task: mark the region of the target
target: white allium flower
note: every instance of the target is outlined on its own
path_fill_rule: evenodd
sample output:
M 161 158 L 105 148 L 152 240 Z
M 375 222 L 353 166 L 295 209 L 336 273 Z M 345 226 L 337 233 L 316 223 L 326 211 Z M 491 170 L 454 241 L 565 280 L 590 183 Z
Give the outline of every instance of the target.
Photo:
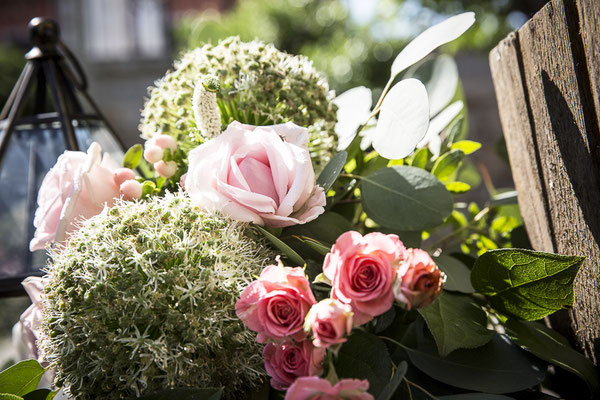
M 210 139 L 221 133 L 221 117 L 217 102 L 217 93 L 220 87 L 219 79 L 214 76 L 210 75 L 205 77 L 202 81 L 197 83 L 193 95 L 193 109 L 196 125 L 200 132 L 202 138 Z

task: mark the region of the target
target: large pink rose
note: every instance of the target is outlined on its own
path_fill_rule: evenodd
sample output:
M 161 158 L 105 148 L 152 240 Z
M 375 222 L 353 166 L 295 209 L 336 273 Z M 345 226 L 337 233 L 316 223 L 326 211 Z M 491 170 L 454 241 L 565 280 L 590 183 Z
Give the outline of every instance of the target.
M 299 378 L 289 387 L 284 400 L 374 400 L 373 396 L 367 392 L 370 383 L 366 380 L 350 379 L 343 379 L 333 386 L 325 379 L 312 376 Z
M 332 283 L 332 292 L 331 297 L 351 305 L 354 313 L 354 325 L 361 325 L 369 321 L 374 317 L 384 313 L 391 308 L 394 301 L 393 287 L 397 266 L 401 264 L 405 257 L 406 249 L 402 243 L 396 235 L 388 235 L 376 232 L 362 236 L 359 232 L 351 231 L 341 235 L 325 258 L 323 269 L 325 275 Z
M 314 347 L 309 341 L 298 342 L 287 342 L 283 344 L 276 344 L 270 343 L 265 346 L 263 353 L 265 364 L 265 368 L 271 379 L 271 386 L 277 390 L 285 390 L 294 382 L 296 378 L 306 376 L 321 375 L 323 372 L 323 363 L 326 353 L 326 349 Z
M 441 291 L 446 278 L 445 274 L 439 270 L 435 263 L 426 251 L 419 249 L 408 249 L 405 261 L 398 269 L 398 278 L 394 286 L 394 291 L 395 299 L 409 310 L 412 308 L 422 308 L 432 303 L 437 297 Z
M 65 151 L 58 159 L 56 164 L 45 176 L 38 194 L 38 207 L 35 214 L 34 225 L 37 229 L 30 245 L 30 251 L 43 249 L 47 243 L 65 241 L 67 234 L 75 230 L 75 222 L 80 219 L 87 219 L 100 213 L 106 205 L 111 206 L 120 194 L 119 187 L 114 178 L 114 173 L 119 167 L 106 153 L 103 158 L 100 144 L 93 142 L 86 153 L 78 151 Z
M 207 211 L 219 211 L 237 220 L 273 227 L 282 227 L 309 222 L 324 212 L 325 194 L 322 188 L 316 185 L 315 176 L 308 149 L 308 135 L 307 130 L 292 123 L 277 125 L 256 127 L 233 122 L 222 134 L 189 152 L 189 167 L 185 183 L 185 187 L 192 200 Z
M 257 281 L 252 282 L 242 293 L 241 297 L 236 303 L 235 309 L 238 316 L 246 325 L 250 329 L 258 333 L 257 338 L 258 342 L 263 343 L 268 340 L 280 342 L 292 339 L 300 341 L 306 337 L 303 327 L 304 319 L 312 305 L 316 303 L 315 298 L 302 268 L 298 267 L 294 268 L 285 267 L 280 262 L 279 265 L 272 265 L 265 268 Z
M 36 359 L 41 362 L 43 361 L 39 354 L 37 343 L 36 343 L 40 335 L 43 315 L 42 314 L 43 309 L 42 298 L 44 288 L 42 277 L 27 277 L 22 283 L 33 304 L 27 308 L 20 317 L 20 328 L 21 340 L 27 349 L 29 358 Z
M 318 347 L 326 348 L 332 345 L 340 344 L 346 342 L 346 336 L 350 334 L 353 324 L 353 317 L 352 308 L 347 304 L 342 303 L 338 300 L 332 299 L 325 299 L 312 306 L 305 320 L 305 331 L 311 331 L 313 336 L 313 344 Z

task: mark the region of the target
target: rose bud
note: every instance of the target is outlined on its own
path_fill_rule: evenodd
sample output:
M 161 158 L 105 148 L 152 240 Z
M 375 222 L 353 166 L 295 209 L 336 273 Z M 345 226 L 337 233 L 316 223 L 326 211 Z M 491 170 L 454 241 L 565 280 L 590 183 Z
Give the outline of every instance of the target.
M 256 341 L 263 343 L 269 340 L 280 342 L 292 339 L 300 341 L 308 335 L 303 330 L 304 320 L 311 306 L 316 303 L 315 299 L 303 269 L 299 267 L 294 268 L 284 267 L 279 261 L 279 265 L 272 265 L 265 268 L 258 279 L 250 284 L 242 293 L 235 306 L 237 316 L 241 319 L 248 328 L 258 333 Z
M 162 160 L 164 153 L 163 149 L 156 145 L 154 145 L 150 144 L 152 145 L 147 145 L 144 151 L 143 156 L 146 161 L 153 164 L 158 162 Z
M 117 186 L 121 186 L 122 183 L 128 180 L 130 180 L 135 179 L 135 175 L 133 171 L 131 169 L 127 168 L 120 168 L 115 171 L 113 176 L 114 182 Z
M 156 170 L 159 175 L 165 178 L 169 178 L 173 176 L 177 172 L 178 166 L 174 161 L 168 161 L 166 162 L 161 160 L 153 164 L 155 170 Z
M 422 308 L 432 303 L 437 297 L 441 291 L 446 278 L 445 274 L 439 270 L 435 263 L 426 251 L 419 249 L 408 249 L 406 260 L 398 269 L 398 278 L 394 285 L 394 296 L 397 302 L 404 305 L 408 310 L 415 308 Z
M 349 335 L 352 329 L 352 308 L 348 305 L 334 299 L 325 299 L 312 306 L 306 318 L 304 327 L 305 331 L 312 331 L 313 339 L 314 346 L 326 348 L 330 346 L 346 342 L 345 336 Z
M 388 235 L 376 232 L 362 236 L 359 232 L 351 231 L 341 235 L 325 258 L 323 269 L 324 274 L 332 283 L 331 297 L 351 306 L 354 313 L 354 326 L 365 324 L 375 317 L 384 313 L 392 307 L 394 300 L 393 286 L 397 268 L 404 260 L 406 251 L 405 247 L 396 235 Z
M 120 192 L 124 200 L 136 200 L 142 198 L 142 184 L 135 179 L 131 179 L 124 182 L 120 185 Z
M 265 362 L 265 368 L 271 379 L 270 383 L 273 388 L 277 390 L 286 390 L 298 377 L 320 375 L 324 372 L 322 365 L 327 350 L 320 348 L 316 348 L 308 341 L 304 341 L 299 343 L 291 342 L 287 342 L 283 344 L 276 344 L 270 343 L 266 345 L 263 351 L 263 355 Z
M 291 385 L 286 394 L 285 400 L 311 400 L 322 399 L 367 400 L 374 400 L 373 396 L 367 392 L 370 383 L 366 380 L 350 379 L 342 379 L 333 386 L 328 380 L 313 376 L 308 377 L 300 377 Z
M 166 135 L 159 135 L 152 140 L 154 140 L 154 144 L 164 150 L 169 149 L 174 152 L 177 148 L 177 144 L 175 140 L 172 136 Z

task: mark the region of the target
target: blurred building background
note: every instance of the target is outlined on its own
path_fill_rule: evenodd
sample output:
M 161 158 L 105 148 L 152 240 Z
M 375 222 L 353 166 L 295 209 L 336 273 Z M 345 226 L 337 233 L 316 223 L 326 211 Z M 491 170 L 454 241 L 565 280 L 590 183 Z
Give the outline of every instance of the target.
M 30 47 L 26 25 L 33 16 L 51 16 L 61 24 L 63 40 L 81 62 L 89 78 L 91 95 L 127 145 L 141 141 L 137 128 L 148 86 L 163 75 L 181 51 L 236 34 L 246 41 L 257 38 L 274 43 L 280 50 L 307 55 L 329 79 L 331 85 L 338 93 L 355 86 L 364 85 L 375 89 L 384 85 L 389 76 L 389 69 L 394 57 L 410 39 L 429 26 L 451 15 L 466 11 L 476 11 L 477 24 L 459 39 L 443 47 L 441 51 L 455 55 L 461 76 L 468 109 L 470 137 L 483 143 L 483 147 L 475 156 L 475 166 L 481 166 L 483 159 L 495 188 L 512 187 L 512 180 L 504 154 L 502 136 L 487 56 L 488 51 L 511 31 L 518 28 L 544 4 L 545 0 L 20 0 L 2 0 L 0 6 L 0 105 L 4 104 L 25 62 L 23 57 Z M 9 347 L 7 336 L 12 326 L 29 303 L 29 299 L 10 299 L 0 301 L 0 347 Z M 484 184 L 473 195 L 487 198 Z M 0 368 L 10 355 L 0 350 Z

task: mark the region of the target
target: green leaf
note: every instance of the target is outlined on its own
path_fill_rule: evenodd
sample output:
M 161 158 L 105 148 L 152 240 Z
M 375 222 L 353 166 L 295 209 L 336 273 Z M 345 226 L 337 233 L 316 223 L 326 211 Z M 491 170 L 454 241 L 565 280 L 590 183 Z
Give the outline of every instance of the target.
M 19 396 L 12 394 L 4 393 L 0 393 L 0 400 L 23 400 L 23 398 Z
M 418 168 L 425 169 L 430 158 L 431 158 L 431 154 L 428 148 L 426 147 L 419 149 L 413 156 L 410 165 Z
M 445 186 L 448 191 L 454 194 L 459 194 L 464 193 L 470 190 L 471 186 L 469 184 L 462 182 L 457 181 L 453 181 L 446 184 Z
M 156 393 L 136 398 L 136 400 L 170 400 L 174 399 L 181 400 L 219 400 L 222 395 L 222 389 L 214 388 L 204 388 L 200 389 L 192 388 L 182 388 L 178 389 L 173 389 L 161 391 Z
M 258 225 L 254 225 L 257 230 L 263 235 L 278 249 L 285 255 L 294 266 L 302 266 L 306 264 L 305 260 L 301 257 L 291 248 L 277 237 Z
M 54 398 L 57 393 L 57 391 L 52 391 L 49 389 L 47 389 L 43 388 L 45 389 L 38 389 L 31 392 L 23 396 L 23 400 L 50 400 Z
M 36 389 L 45 370 L 36 360 L 26 360 L 18 363 L 1 372 L 0 375 L 0 392 L 20 396 L 30 392 Z
M 384 388 L 377 398 L 377 400 L 390 400 L 398 388 L 404 377 L 408 369 L 408 365 L 406 361 L 402 361 L 398 366 L 392 378 Z
M 132 169 L 136 168 L 139 164 L 142 158 L 143 152 L 143 146 L 140 144 L 135 144 L 127 150 L 124 156 L 123 161 L 123 167 Z
M 362 190 L 362 203 L 366 214 L 379 225 L 403 231 L 415 231 L 434 227 L 441 224 L 452 211 L 452 198 L 441 182 L 425 170 L 409 166 L 396 166 L 382 169 L 367 177 L 363 177 Z
M 332 158 L 319 175 L 317 179 L 317 184 L 323 188 L 326 193 L 333 184 L 339 175 L 343 168 L 346 162 L 347 157 L 347 153 L 344 151 L 340 151 Z
M 500 311 L 527 320 L 537 320 L 563 308 L 572 308 L 574 298 L 573 287 L 575 278 L 583 262 L 584 257 L 566 256 L 520 249 L 498 249 L 488 251 L 480 256 L 475 263 L 471 277 L 472 284 L 478 293 L 491 296 L 490 300 L 493 306 Z
M 392 362 L 385 344 L 377 336 L 360 331 L 355 331 L 348 338 L 347 342 L 342 345 L 337 356 L 334 364 L 337 375 L 341 378 L 347 378 L 366 379 L 370 382 L 369 392 L 375 396 L 381 393 L 389 381 L 392 374 Z
M 461 150 L 456 149 L 449 152 L 443 155 L 437 159 L 432 169 L 431 173 L 438 178 L 441 182 L 446 183 L 454 180 L 456 176 L 458 169 L 460 166 L 464 157 L 465 153 Z
M 156 186 L 154 182 L 150 181 L 144 181 L 142 185 L 142 198 L 145 198 L 153 194 L 156 188 Z
M 330 246 L 335 242 L 340 235 L 347 231 L 355 229 L 351 223 L 344 217 L 334 212 L 325 212 L 316 219 L 310 222 L 289 227 L 284 229 L 282 233 L 282 237 L 293 236 L 309 237 L 317 240 L 322 244 Z
M 482 144 L 474 141 L 466 140 L 462 140 L 452 144 L 451 147 L 452 150 L 458 149 L 463 151 L 465 155 L 471 154 L 481 148 Z
M 456 349 L 465 348 L 474 348 L 487 344 L 496 333 L 486 328 L 487 318 L 486 314 L 473 300 L 470 296 L 451 293 L 443 291 L 435 302 L 428 306 L 418 310 L 425 320 L 428 327 L 434 337 L 440 356 L 445 357 Z
M 325 255 L 329 253 L 331 249 L 331 247 L 326 246 L 315 240 L 310 238 L 303 237 L 299 237 L 295 237 L 300 240 L 303 243 L 315 251 L 322 255 Z
M 438 267 L 446 274 L 447 278 L 444 287 L 445 290 L 454 291 L 470 294 L 475 292 L 470 280 L 471 270 L 460 261 L 458 259 L 448 256 L 443 255 L 434 259 Z
M 475 349 L 460 349 L 441 359 L 432 340 L 424 338 L 416 349 L 407 350 L 411 362 L 424 373 L 441 382 L 463 389 L 487 393 L 497 394 L 510 393 L 530 388 L 542 382 L 545 376 L 545 366 L 533 357 L 516 346 L 505 335 L 495 335 L 489 343 Z
M 544 360 L 575 374 L 585 381 L 589 388 L 591 393 L 596 395 L 600 395 L 600 388 L 598 371 L 592 362 L 576 351 L 572 349 L 566 339 L 557 332 L 537 322 L 523 322 L 512 319 L 508 319 L 505 324 L 506 332 L 517 345 Z
M 483 393 L 465 393 L 463 394 L 452 395 L 444 396 L 440 396 L 436 398 L 443 400 L 515 400 L 511 397 L 502 395 Z

